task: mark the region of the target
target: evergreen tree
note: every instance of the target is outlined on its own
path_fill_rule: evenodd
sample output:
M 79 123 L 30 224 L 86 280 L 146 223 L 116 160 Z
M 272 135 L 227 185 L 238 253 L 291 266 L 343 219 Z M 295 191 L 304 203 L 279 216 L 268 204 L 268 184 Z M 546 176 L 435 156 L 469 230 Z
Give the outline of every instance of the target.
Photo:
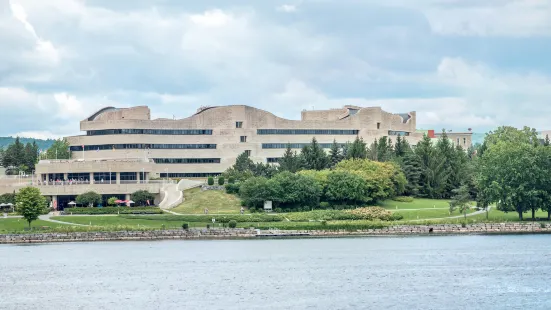
M 311 170 L 321 170 L 326 169 L 329 165 L 329 158 L 325 152 L 320 146 L 315 137 L 314 137 L 310 145 L 305 146 L 302 150 L 301 156 L 302 156 L 304 163 L 304 168 Z
M 233 167 L 235 171 L 242 172 L 249 171 L 253 165 L 252 161 L 247 153 L 248 152 L 243 152 L 236 158 L 236 162 Z
M 69 147 L 70 147 L 68 141 L 65 139 L 59 139 L 54 142 L 50 148 L 46 151 L 46 155 L 48 159 L 70 159 L 71 157 L 71 153 Z
M 419 195 L 421 174 L 422 174 L 421 162 L 420 159 L 414 152 L 410 151 L 405 154 L 400 162 L 400 165 L 408 182 L 405 187 L 405 195 L 415 196 Z
M 393 150 L 392 149 L 392 143 L 389 137 L 384 136 L 379 139 L 377 146 L 377 160 L 381 162 L 384 162 L 389 161 L 392 157 Z
M 347 155 L 346 159 L 363 159 L 367 158 L 367 148 L 366 144 L 361 137 L 357 137 L 354 141 L 350 146 L 347 152 Z
M 378 161 L 378 144 L 377 139 L 374 139 L 374 141 L 371 145 L 369 149 L 368 156 L 369 159 L 374 161 Z
M 423 197 L 434 198 L 442 198 L 447 182 L 448 173 L 445 168 L 445 159 L 432 145 L 431 139 L 425 134 L 422 140 L 417 145 L 415 152 L 419 159 L 421 164 L 421 173 L 420 180 L 419 195 Z
M 337 140 L 334 140 L 329 153 L 329 159 L 331 167 L 333 167 L 340 162 L 343 158 L 340 147 L 339 146 L 336 141 Z
M 397 157 L 403 157 L 406 153 L 408 150 L 409 145 L 407 144 L 407 140 L 404 138 L 403 140 L 401 136 L 396 137 L 396 141 L 394 149 L 394 156 Z
M 544 146 L 550 146 L 550 141 L 549 136 L 547 133 L 544 141 Z
M 290 144 L 288 144 L 284 154 L 282 158 L 280 159 L 279 164 L 279 170 L 282 171 L 288 171 L 294 173 L 300 170 L 301 166 L 300 158 L 299 157 L 296 152 L 292 150 Z
M 351 147 L 351 143 L 348 141 L 343 145 L 342 150 L 342 159 L 348 159 L 349 157 L 348 158 L 349 151 Z

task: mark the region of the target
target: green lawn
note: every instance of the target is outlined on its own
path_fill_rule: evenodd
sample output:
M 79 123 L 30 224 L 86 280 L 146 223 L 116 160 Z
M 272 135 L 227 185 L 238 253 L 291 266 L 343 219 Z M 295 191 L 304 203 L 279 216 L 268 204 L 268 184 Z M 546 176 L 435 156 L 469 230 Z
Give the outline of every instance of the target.
M 28 227 L 28 223 L 24 219 L 20 218 L 0 218 L 0 233 L 8 233 L 13 232 L 24 231 L 24 229 Z M 32 222 L 31 226 L 35 229 L 39 229 L 43 226 L 47 226 L 51 228 L 60 226 L 64 226 L 63 224 L 59 224 L 38 220 Z
M 184 202 L 176 208 L 170 210 L 182 214 L 204 214 L 204 209 L 208 208 L 210 214 L 239 214 L 241 206 L 239 198 L 234 195 L 228 194 L 223 191 L 213 190 L 203 191 L 199 188 L 195 188 L 184 191 Z
M 157 228 L 159 229 L 163 227 L 167 228 L 181 228 L 182 222 L 174 221 L 155 220 L 137 219 L 129 219 L 117 216 L 59 216 L 57 217 L 52 217 L 52 219 L 70 223 L 72 223 L 88 225 L 106 227 L 113 227 L 120 226 L 140 228 Z M 206 224 L 197 223 L 199 227 L 204 227 Z M 190 223 L 191 227 L 194 223 Z
M 438 209 L 440 208 L 449 209 L 449 200 L 441 199 L 429 199 L 417 198 L 412 202 L 402 202 L 391 200 L 386 200 L 378 205 L 386 209 L 390 210 L 413 209 L 427 209 L 434 208 Z

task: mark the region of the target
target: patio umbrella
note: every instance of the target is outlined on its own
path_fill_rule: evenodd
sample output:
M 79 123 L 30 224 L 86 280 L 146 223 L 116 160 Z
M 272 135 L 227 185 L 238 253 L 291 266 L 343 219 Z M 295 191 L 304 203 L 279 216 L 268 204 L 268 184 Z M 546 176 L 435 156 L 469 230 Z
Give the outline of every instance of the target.
M 77 204 L 73 201 L 72 201 L 67 204 L 69 205 L 75 205 Z
M 135 202 L 131 200 L 127 202 L 130 204 L 134 204 Z
M 116 200 L 115 203 L 119 204 L 125 202 L 121 200 Z
M 4 207 L 8 206 L 8 205 L 4 203 L 0 203 L 0 207 Z

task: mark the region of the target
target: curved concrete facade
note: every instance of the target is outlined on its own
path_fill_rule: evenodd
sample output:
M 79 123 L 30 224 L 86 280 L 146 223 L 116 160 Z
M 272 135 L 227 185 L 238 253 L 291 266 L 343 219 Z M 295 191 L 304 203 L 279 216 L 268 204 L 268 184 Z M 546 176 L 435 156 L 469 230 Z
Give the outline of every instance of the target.
M 352 106 L 346 106 L 340 109 L 303 111 L 300 120 L 283 119 L 263 110 L 243 105 L 211 107 L 200 108 L 197 113 L 187 118 L 175 120 L 169 119 L 151 119 L 149 107 L 142 106 L 124 109 L 104 108 L 80 123 L 81 130 L 86 131 L 86 135 L 67 137 L 73 151 L 73 159 L 96 159 L 141 158 L 152 159 L 156 161 L 151 175 L 163 176 L 167 173 L 171 176 L 190 177 L 222 172 L 232 165 L 239 154 L 248 150 L 253 161 L 262 162 L 281 157 L 284 152 L 283 144 L 291 143 L 298 149 L 302 144 L 309 143 L 314 136 L 321 144 L 330 144 L 335 140 L 339 143 L 352 142 L 358 135 L 368 143 L 383 136 L 389 136 L 393 139 L 402 134 L 413 144 L 422 138 L 422 134 L 416 133 L 416 112 L 396 114 L 385 112 L 379 107 L 364 108 Z M 198 130 L 188 134 L 164 134 L 164 131 Z M 133 130 L 148 130 L 143 133 L 129 132 Z M 166 163 L 173 160 L 186 162 Z M 172 148 L 183 146 L 191 149 Z

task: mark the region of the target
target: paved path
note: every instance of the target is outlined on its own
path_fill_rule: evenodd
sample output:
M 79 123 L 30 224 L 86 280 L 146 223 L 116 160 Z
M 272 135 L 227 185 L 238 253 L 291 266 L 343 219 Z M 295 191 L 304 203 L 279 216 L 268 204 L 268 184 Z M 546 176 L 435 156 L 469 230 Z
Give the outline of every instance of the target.
M 51 218 L 53 215 L 54 214 L 50 213 L 45 215 L 40 215 L 39 218 L 41 220 L 54 223 L 61 224 L 77 226 L 89 226 L 91 225 L 80 224 L 65 222 L 51 219 Z
M 464 218 L 464 215 L 457 215 L 459 216 L 455 216 L 440 218 L 431 218 L 427 219 L 409 220 L 408 222 L 427 221 L 438 220 L 455 219 L 460 218 Z M 476 215 L 483 214 L 487 211 L 485 210 L 481 210 L 468 214 L 467 213 L 467 217 L 475 216 Z M 490 212 L 491 208 L 491 206 L 488 207 L 488 212 Z

